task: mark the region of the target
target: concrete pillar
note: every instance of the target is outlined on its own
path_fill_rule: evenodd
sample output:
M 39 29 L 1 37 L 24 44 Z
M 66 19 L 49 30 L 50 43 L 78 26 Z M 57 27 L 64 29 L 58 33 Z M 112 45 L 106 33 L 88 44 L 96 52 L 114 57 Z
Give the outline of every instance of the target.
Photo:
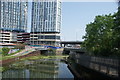
M 60 45 L 62 48 L 62 43 Z
M 67 44 L 64 44 L 64 48 L 66 45 Z

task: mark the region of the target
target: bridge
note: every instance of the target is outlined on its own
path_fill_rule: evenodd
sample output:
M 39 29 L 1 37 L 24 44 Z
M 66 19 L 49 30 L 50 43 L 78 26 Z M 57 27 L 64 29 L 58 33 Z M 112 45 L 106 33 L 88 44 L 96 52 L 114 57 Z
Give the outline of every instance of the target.
M 62 48 L 63 46 L 66 47 L 66 45 L 80 45 L 84 42 L 82 41 L 61 41 L 60 43 Z

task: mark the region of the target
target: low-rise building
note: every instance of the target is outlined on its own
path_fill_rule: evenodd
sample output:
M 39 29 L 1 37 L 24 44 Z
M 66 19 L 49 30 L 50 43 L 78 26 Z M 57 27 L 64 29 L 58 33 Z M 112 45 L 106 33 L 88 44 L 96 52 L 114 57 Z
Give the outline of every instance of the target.
M 0 31 L 0 43 L 25 43 L 29 44 L 30 37 L 30 33 L 20 33 L 16 32 L 4 31 Z
M 0 42 L 3 43 L 16 43 L 17 41 L 17 32 L 13 32 L 5 31 L 0 31 Z
M 30 39 L 31 46 L 32 45 L 45 45 L 58 46 L 60 43 L 60 34 L 58 33 L 31 33 L 30 36 L 31 41 Z
M 11 43 L 0 43 L 0 48 L 6 47 L 10 48 L 14 48 L 16 45 L 17 44 Z
M 30 33 L 18 33 L 17 36 L 17 42 L 20 43 L 25 43 L 29 44 L 30 37 Z

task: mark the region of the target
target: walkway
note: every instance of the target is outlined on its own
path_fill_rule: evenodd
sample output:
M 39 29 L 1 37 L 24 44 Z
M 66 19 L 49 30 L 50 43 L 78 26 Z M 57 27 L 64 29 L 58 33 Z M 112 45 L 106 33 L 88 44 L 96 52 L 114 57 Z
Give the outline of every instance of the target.
M 36 50 L 33 48 L 28 48 L 30 49 L 26 49 L 20 52 L 13 55 L 10 56 L 19 56 L 31 53 L 32 52 Z

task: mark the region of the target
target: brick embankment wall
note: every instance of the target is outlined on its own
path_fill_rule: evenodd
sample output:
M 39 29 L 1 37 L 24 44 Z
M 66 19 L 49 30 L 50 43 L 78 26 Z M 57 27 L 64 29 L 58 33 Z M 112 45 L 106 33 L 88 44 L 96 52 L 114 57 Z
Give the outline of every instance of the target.
M 34 51 L 30 53 L 29 54 L 20 56 L 15 58 L 4 60 L 0 61 L 0 64 L 5 65 L 12 62 L 16 61 L 23 58 L 34 56 L 40 55 L 41 53 L 41 51 Z
M 56 49 L 56 55 L 62 55 L 64 48 L 59 48 L 61 49 Z

